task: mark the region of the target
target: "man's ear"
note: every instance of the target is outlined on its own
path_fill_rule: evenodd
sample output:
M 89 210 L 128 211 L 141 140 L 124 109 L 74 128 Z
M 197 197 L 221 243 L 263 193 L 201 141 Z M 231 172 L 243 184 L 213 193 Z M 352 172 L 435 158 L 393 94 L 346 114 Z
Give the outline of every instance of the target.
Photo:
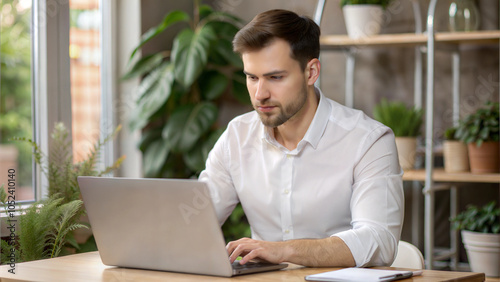
M 321 67 L 320 62 L 317 58 L 313 58 L 315 59 L 311 59 L 307 64 L 305 72 L 306 77 L 308 85 L 314 85 L 314 84 L 317 80 L 319 77 Z

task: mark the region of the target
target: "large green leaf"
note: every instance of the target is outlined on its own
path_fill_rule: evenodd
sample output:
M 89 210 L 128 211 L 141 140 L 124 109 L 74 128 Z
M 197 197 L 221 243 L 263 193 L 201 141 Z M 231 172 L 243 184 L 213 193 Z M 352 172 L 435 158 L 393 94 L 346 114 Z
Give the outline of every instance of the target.
M 233 24 L 229 22 L 219 21 L 212 21 L 206 24 L 206 25 L 211 27 L 213 30 L 217 31 L 217 35 L 219 39 L 224 39 L 230 42 L 234 39 L 235 34 L 239 31 L 239 28 Z
M 232 45 L 231 41 L 226 41 L 228 40 L 220 39 L 216 45 L 215 44 L 214 51 L 216 52 L 221 56 L 229 63 L 234 66 L 238 68 L 243 69 L 243 63 L 240 56 L 233 51 Z
M 191 104 L 177 108 L 172 114 L 163 132 L 163 137 L 167 142 L 172 151 L 182 153 L 190 151 L 202 135 L 209 130 L 212 125 L 217 119 L 218 111 L 217 107 L 213 103 L 203 102 L 195 105 Z
M 153 70 L 146 76 L 142 79 L 139 85 L 137 92 L 138 98 L 137 102 L 139 102 L 144 98 L 148 96 L 152 89 L 154 89 L 160 81 L 163 74 L 164 74 L 165 70 L 165 69 L 169 67 L 169 62 L 165 62 Z
M 183 11 L 172 11 L 164 17 L 163 21 L 158 25 L 150 29 L 145 33 L 141 36 L 141 40 L 138 46 L 135 48 L 130 57 L 130 61 L 139 49 L 146 43 L 152 39 L 160 34 L 170 26 L 175 23 L 180 22 L 185 22 L 190 19 L 189 15 Z
M 246 79 L 244 74 L 240 71 L 233 73 L 232 89 L 232 93 L 235 98 L 242 104 L 251 105 L 251 102 L 247 87 L 246 86 Z
M 185 29 L 179 33 L 177 37 L 174 40 L 172 51 L 172 59 L 175 66 L 175 72 L 176 78 L 180 83 L 186 87 L 190 87 L 201 73 L 207 62 L 208 54 L 210 49 L 211 43 L 215 41 L 216 37 L 214 32 L 211 27 L 204 26 L 194 32 L 192 29 Z
M 197 144 L 192 150 L 187 153 L 183 155 L 183 159 L 187 166 L 192 170 L 198 173 L 205 169 L 205 165 L 208 155 L 223 132 L 224 132 L 225 128 L 219 128 L 211 133 L 206 140 L 200 140 Z
M 224 91 L 229 83 L 229 79 L 223 74 L 217 71 L 207 71 L 201 75 L 199 79 L 199 83 L 200 91 L 204 99 L 211 101 L 217 99 Z
M 160 173 L 163 166 L 168 156 L 169 152 L 169 148 L 166 142 L 161 137 L 150 144 L 146 149 L 144 153 L 144 158 L 143 162 L 144 166 L 144 173 L 146 177 L 155 177 Z
M 140 150 L 144 153 L 149 145 L 158 139 L 162 139 L 162 128 L 148 128 L 147 130 L 143 130 L 142 132 L 141 139 L 138 143 L 137 145 Z
M 203 159 L 202 148 L 201 139 L 200 142 L 197 142 L 193 149 L 183 155 L 183 160 L 188 168 L 197 173 L 202 171 L 205 167 L 205 160 Z
M 228 65 L 228 63 L 224 56 L 220 55 L 218 51 L 215 49 L 219 48 L 216 46 L 219 44 L 212 44 L 212 45 L 211 49 L 209 53 L 207 65 L 215 66 L 219 66 L 223 68 L 227 67 Z
M 130 79 L 134 77 L 141 76 L 149 72 L 158 66 L 162 61 L 164 57 L 163 57 L 162 53 L 156 53 L 158 54 L 154 54 L 146 56 L 142 58 L 134 64 L 134 66 L 121 78 L 124 80 Z
M 146 125 L 148 120 L 159 108 L 163 106 L 168 99 L 172 91 L 172 87 L 174 79 L 173 69 L 173 65 L 166 62 L 159 67 L 141 82 L 139 90 L 141 96 L 137 106 L 132 114 L 130 125 L 132 129 L 142 128 Z
M 199 12 L 200 20 L 202 20 L 208 16 L 213 13 L 213 8 L 208 5 L 204 4 L 199 6 Z
M 207 24 L 213 22 L 225 22 L 230 23 L 234 25 L 239 25 L 244 24 L 244 21 L 238 17 L 235 16 L 225 12 L 218 11 L 214 11 L 202 20 L 204 21 L 199 23 L 202 25 Z

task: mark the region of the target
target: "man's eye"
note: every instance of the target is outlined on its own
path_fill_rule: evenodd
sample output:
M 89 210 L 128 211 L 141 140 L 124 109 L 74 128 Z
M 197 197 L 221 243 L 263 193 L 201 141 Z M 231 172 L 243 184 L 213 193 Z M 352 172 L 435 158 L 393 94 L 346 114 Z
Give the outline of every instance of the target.
M 282 76 L 271 76 L 271 79 L 274 80 L 280 80 L 284 77 Z
M 257 78 L 256 76 L 247 76 L 247 79 L 254 81 L 258 79 Z

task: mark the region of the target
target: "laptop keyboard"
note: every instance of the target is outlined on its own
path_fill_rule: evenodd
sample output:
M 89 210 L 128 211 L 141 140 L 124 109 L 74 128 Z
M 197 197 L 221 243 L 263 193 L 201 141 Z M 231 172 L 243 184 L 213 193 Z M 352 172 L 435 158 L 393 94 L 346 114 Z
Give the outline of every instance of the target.
M 243 265 L 239 264 L 239 261 L 235 261 L 234 263 L 233 261 L 232 267 L 233 269 L 240 270 L 247 269 L 260 268 L 264 266 L 268 266 L 273 265 L 275 264 L 263 262 L 247 262 L 247 263 Z

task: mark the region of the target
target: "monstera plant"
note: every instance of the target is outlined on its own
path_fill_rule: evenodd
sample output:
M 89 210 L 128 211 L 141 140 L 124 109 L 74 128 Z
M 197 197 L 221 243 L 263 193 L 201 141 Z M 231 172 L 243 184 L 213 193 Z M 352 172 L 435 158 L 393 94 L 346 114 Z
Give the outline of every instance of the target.
M 192 17 L 183 11 L 172 11 L 165 16 L 162 22 L 142 35 L 140 43 L 131 54 L 130 59 L 132 61 L 141 47 L 173 25 L 185 25 L 184 29 L 177 33 L 174 39 L 172 50 L 149 54 L 136 61 L 124 78 L 142 77 L 135 109 L 130 124 L 133 129 L 142 129 L 143 137 L 139 145 L 143 154 L 145 177 L 191 177 L 203 170 L 208 154 L 223 130 L 218 124 L 218 110 L 222 97 L 236 100 L 242 103 L 249 103 L 248 93 L 245 86 L 245 78 L 242 71 L 242 62 L 240 57 L 232 51 L 232 40 L 242 20 L 227 13 L 216 11 L 206 5 L 199 5 L 199 1 L 195 1 Z

